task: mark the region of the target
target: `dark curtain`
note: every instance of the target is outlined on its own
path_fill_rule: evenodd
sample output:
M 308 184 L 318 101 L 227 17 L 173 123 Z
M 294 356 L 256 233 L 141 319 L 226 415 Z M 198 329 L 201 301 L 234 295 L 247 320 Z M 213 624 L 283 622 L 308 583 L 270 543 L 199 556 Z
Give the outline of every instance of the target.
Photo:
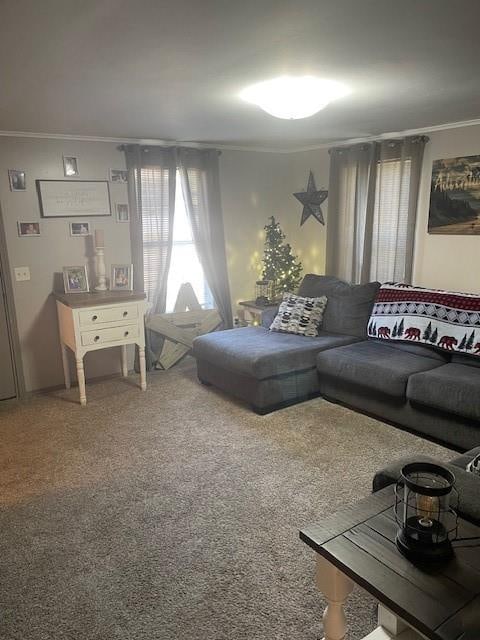
M 148 314 L 165 312 L 168 274 L 172 249 L 176 175 L 175 153 L 173 149 L 151 146 L 129 145 L 124 147 L 128 173 L 128 189 L 130 212 L 130 224 L 132 257 L 134 268 L 134 285 L 136 289 L 145 291 L 148 303 Z M 161 347 L 161 339 L 152 332 L 147 331 L 147 364 L 150 368 L 156 359 L 155 355 Z
M 206 278 L 225 328 L 231 328 L 233 324 L 229 283 L 228 278 L 223 221 L 220 192 L 218 152 L 214 150 L 205 150 L 181 148 L 177 148 L 177 164 L 180 172 L 183 195 L 192 229 L 196 249 Z
M 363 283 L 374 280 L 411 282 L 418 195 L 424 148 L 429 138 L 419 136 L 396 140 L 387 140 L 330 149 L 330 174 L 327 235 L 326 273 L 353 283 Z

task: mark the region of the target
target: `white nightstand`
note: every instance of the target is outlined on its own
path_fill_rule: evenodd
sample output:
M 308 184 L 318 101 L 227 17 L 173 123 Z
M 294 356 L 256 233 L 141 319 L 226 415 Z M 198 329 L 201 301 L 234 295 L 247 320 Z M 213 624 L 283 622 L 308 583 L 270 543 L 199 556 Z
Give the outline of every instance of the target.
M 86 404 L 85 377 L 83 359 L 86 352 L 113 347 L 120 347 L 121 352 L 122 374 L 128 376 L 126 345 L 135 343 L 139 348 L 140 378 L 142 391 L 146 389 L 145 338 L 144 328 L 145 294 L 140 292 L 126 292 L 108 291 L 100 293 L 72 294 L 54 293 L 56 299 L 65 383 L 67 390 L 71 384 L 67 348 L 71 349 L 75 356 L 81 406 Z

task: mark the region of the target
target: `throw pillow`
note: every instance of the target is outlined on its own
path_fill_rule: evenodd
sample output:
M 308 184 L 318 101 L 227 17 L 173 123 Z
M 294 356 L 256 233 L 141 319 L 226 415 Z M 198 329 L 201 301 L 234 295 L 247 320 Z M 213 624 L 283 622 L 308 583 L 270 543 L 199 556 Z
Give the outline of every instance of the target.
M 318 298 L 304 297 L 288 293 L 284 293 L 282 302 L 275 318 L 270 326 L 270 331 L 276 331 L 290 333 L 312 337 L 317 336 L 319 327 L 322 321 L 324 311 L 327 304 L 327 297 L 323 296 Z
M 480 454 L 479 454 L 468 463 L 466 469 L 469 472 L 474 473 L 480 475 Z

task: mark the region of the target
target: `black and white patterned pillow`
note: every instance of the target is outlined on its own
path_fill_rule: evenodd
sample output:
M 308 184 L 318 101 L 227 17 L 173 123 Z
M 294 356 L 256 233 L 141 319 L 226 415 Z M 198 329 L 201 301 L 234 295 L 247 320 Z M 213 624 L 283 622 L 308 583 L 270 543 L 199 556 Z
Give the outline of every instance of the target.
M 288 293 L 284 293 L 282 302 L 279 307 L 278 313 L 270 326 L 270 330 L 275 331 L 291 333 L 312 337 L 317 336 L 319 327 L 322 321 L 323 316 L 327 303 L 327 296 L 315 298 L 309 297 L 303 297 Z

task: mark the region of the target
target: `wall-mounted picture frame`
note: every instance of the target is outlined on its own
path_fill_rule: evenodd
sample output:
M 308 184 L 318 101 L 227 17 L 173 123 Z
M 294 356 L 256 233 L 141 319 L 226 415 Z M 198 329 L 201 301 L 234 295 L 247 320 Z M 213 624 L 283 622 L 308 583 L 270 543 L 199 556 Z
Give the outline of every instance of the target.
M 79 176 L 78 161 L 77 157 L 73 156 L 63 156 L 63 160 L 64 174 L 65 177 Z
M 111 273 L 110 290 L 122 290 L 129 291 L 133 290 L 133 264 L 115 264 L 111 266 Z
M 129 208 L 128 204 L 125 204 L 120 203 L 116 204 L 116 221 L 119 223 L 128 223 L 130 219 L 129 214 Z
M 9 169 L 8 171 L 10 190 L 13 192 L 22 191 L 26 191 L 26 172 L 22 170 L 13 169 Z
M 85 180 L 36 180 L 41 216 L 45 218 L 76 217 L 111 216 L 110 190 L 108 181 L 102 180 L 89 181 Z
M 21 222 L 17 222 L 18 233 L 19 237 L 38 237 L 41 235 L 40 222 Z
M 115 183 L 117 183 L 126 184 L 128 179 L 128 172 L 125 170 L 114 169 L 110 168 L 109 173 L 110 182 Z
M 88 236 L 91 234 L 90 227 L 90 223 L 86 221 L 80 222 L 70 222 L 69 225 L 70 235 L 73 237 L 77 237 Z
M 480 235 L 480 155 L 438 159 L 433 161 L 432 171 L 428 225 L 428 234 L 461 235 Z
M 78 266 L 63 266 L 63 273 L 65 293 L 87 293 L 89 289 L 87 270 L 86 265 L 82 265 Z

